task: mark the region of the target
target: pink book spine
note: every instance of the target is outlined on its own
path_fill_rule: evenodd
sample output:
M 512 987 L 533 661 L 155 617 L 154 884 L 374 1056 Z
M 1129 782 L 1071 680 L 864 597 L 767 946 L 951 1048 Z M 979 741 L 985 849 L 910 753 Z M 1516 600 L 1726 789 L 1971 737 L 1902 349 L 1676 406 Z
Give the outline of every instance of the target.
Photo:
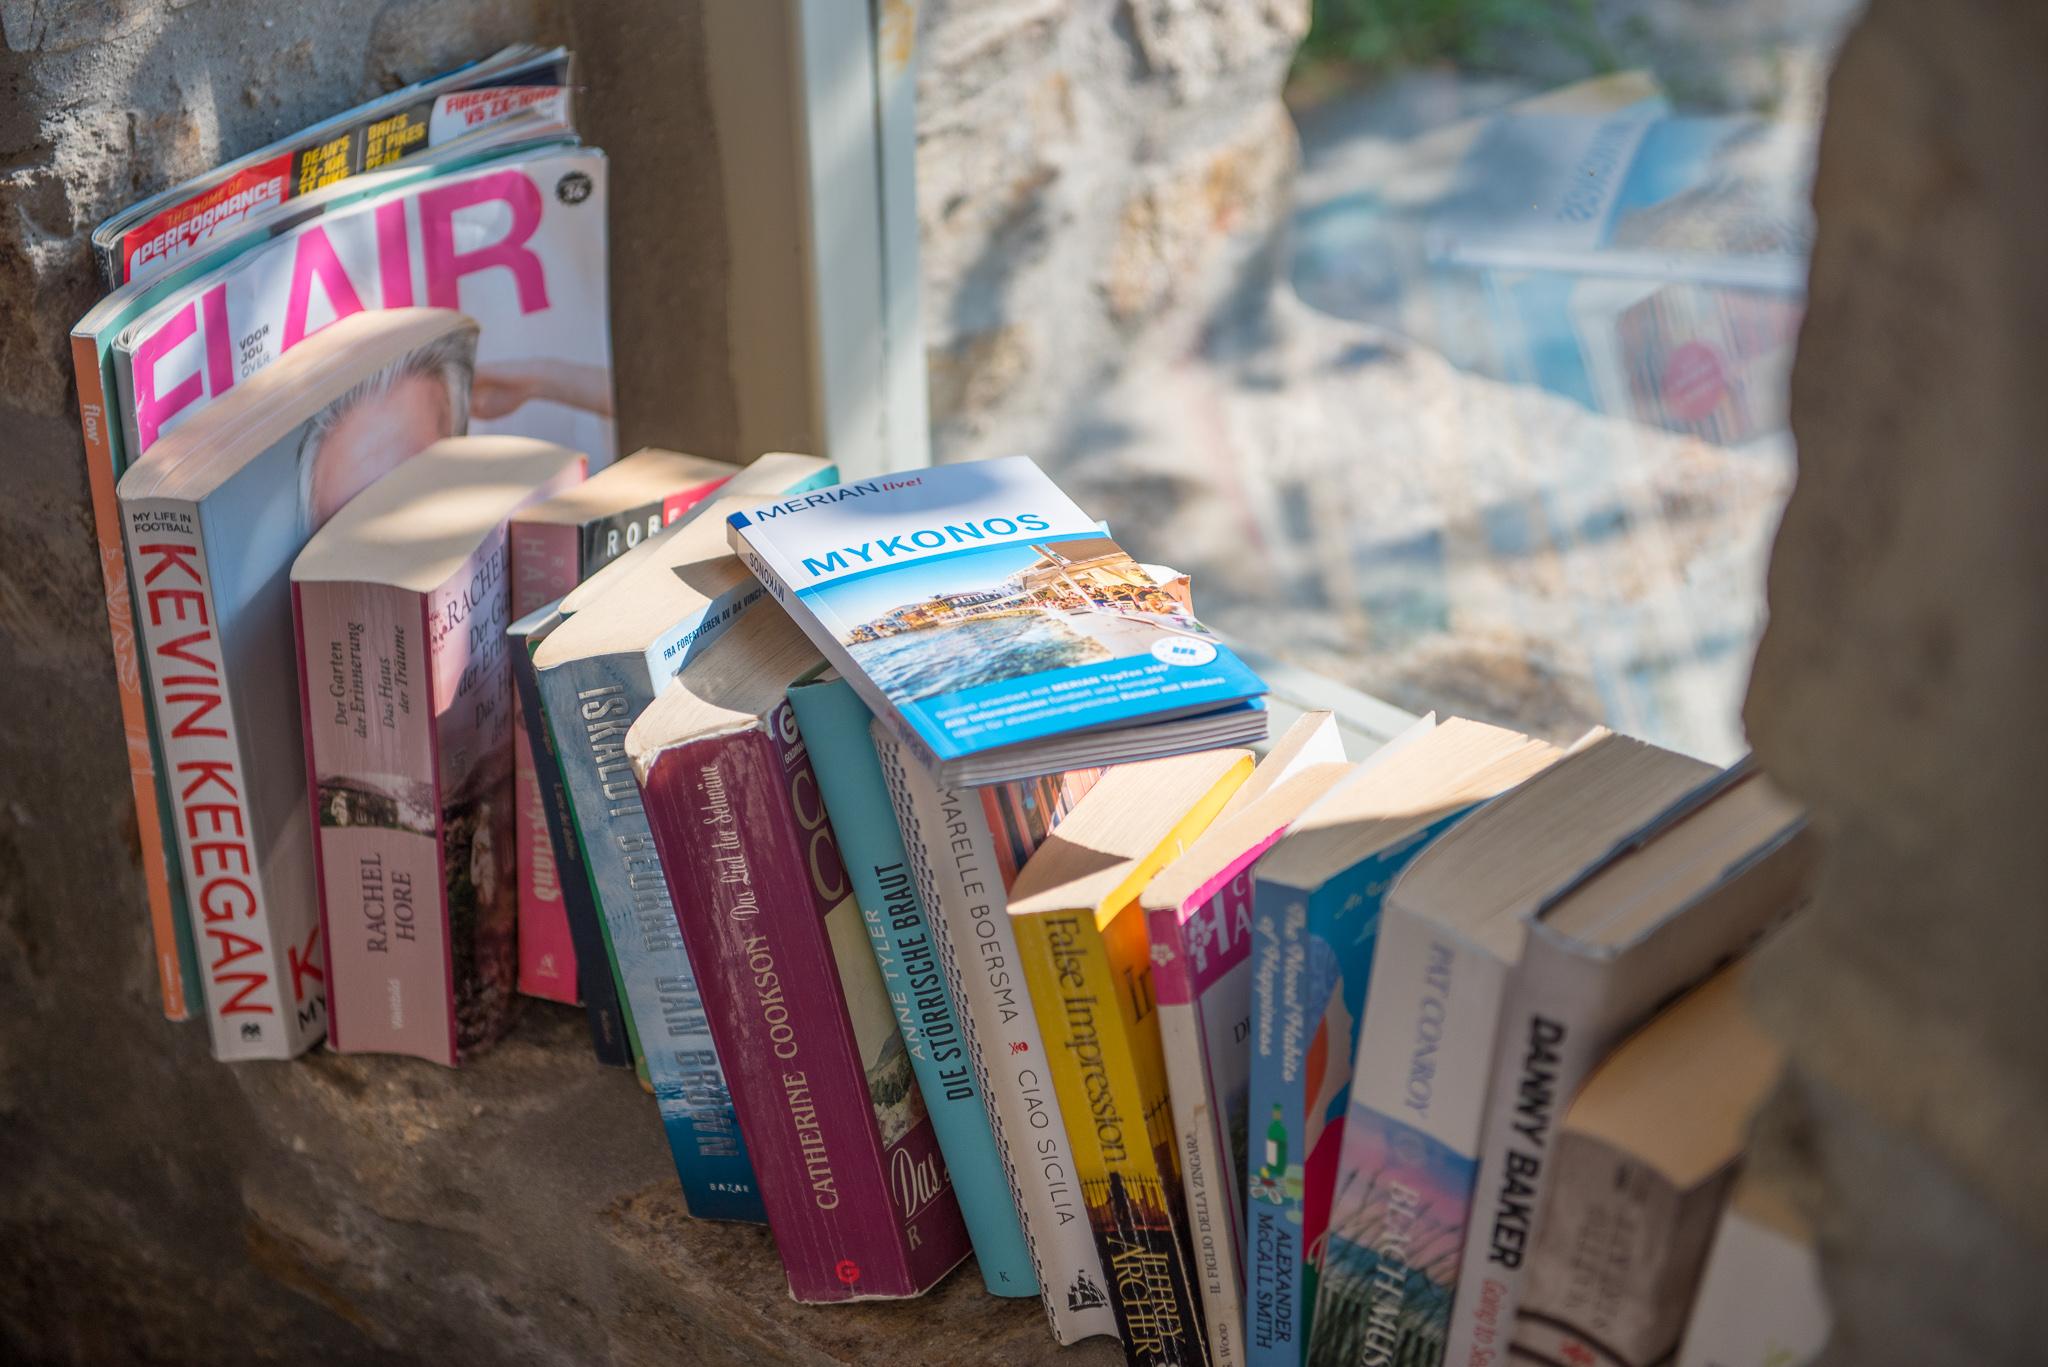
M 531 742 L 523 726 L 513 726 L 514 817 L 514 861 L 517 871 L 517 940 L 518 990 L 528 995 L 569 1004 L 579 1002 L 578 968 L 552 844 L 549 838 Z M 580 528 L 574 525 L 512 523 L 510 529 L 512 620 L 518 619 L 569 592 L 580 580 Z
M 329 1046 L 342 1052 L 400 1052 L 451 1065 L 455 1060 L 447 935 L 439 911 L 441 868 L 428 645 L 423 596 L 405 590 L 348 582 L 315 582 L 294 585 L 316 876 L 329 971 Z

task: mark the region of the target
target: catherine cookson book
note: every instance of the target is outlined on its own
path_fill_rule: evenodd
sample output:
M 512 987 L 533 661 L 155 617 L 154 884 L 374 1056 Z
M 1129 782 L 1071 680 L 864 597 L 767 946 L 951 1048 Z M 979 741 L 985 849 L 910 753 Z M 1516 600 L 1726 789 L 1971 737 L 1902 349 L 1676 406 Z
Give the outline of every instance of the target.
M 224 1060 L 291 1057 L 316 1043 L 327 1028 L 325 983 L 306 789 L 288 570 L 321 519 L 308 491 L 315 483 L 350 496 L 436 439 L 464 431 L 475 324 L 448 310 L 407 310 L 351 318 L 322 332 L 186 426 L 122 478 L 117 493 L 130 553 L 155 732 L 161 735 L 178 873 L 191 892 L 199 978 L 216 1056 Z M 393 421 L 394 410 L 418 421 Z
M 733 547 L 832 663 L 943 783 L 978 785 L 1264 739 L 1263 682 L 1194 618 L 1182 586 L 1162 582 L 1123 551 L 1026 457 L 1011 457 L 852 482 L 758 507 L 729 519 Z

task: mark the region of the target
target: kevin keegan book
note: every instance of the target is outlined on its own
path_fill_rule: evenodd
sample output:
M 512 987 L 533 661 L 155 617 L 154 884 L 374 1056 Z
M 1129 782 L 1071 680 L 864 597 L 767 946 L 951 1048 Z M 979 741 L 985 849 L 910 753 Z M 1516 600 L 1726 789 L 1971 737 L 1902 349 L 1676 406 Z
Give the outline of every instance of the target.
M 729 519 L 732 546 L 825 655 L 943 783 L 979 785 L 1262 740 L 1267 732 L 1262 681 L 1194 618 L 1180 586 L 1163 582 L 1123 551 L 1027 458 L 1011 457 L 857 481 L 757 507 Z

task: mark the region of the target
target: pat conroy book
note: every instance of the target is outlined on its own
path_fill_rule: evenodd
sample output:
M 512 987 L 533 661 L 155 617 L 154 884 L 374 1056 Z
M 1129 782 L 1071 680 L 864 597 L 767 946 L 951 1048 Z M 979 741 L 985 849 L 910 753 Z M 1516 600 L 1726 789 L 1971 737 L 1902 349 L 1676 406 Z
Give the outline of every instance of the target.
M 1553 1342 L 1554 1319 L 1521 1324 L 1516 1317 L 1530 1273 L 1530 1244 L 1552 1182 L 1552 1137 L 1561 1111 L 1601 1056 L 1656 1009 L 1744 948 L 1803 901 L 1810 875 L 1812 847 L 1801 812 L 1747 762 L 1712 778 L 1659 815 L 1581 879 L 1538 908 L 1527 923 L 1522 958 L 1504 1009 L 1483 1129 L 1471 1236 L 1462 1257 L 1447 1361 L 1481 1367 L 1501 1361 L 1505 1344 L 1532 1341 L 1539 1358 Z M 1656 1352 L 1630 1361 L 1655 1362 L 1675 1346 L 1677 1323 Z M 1582 1252 L 1601 1227 L 1596 1222 L 1578 1243 Z
M 1072 1144 L 1048 1068 L 1047 1047 L 1023 979 L 1016 938 L 1007 916 L 1007 890 L 1026 861 L 1101 776 L 1095 769 L 975 789 L 943 787 L 879 719 L 869 729 L 956 1007 L 1054 1338 L 1062 1345 L 1117 1332 L 1103 1267 L 1081 1194 Z
M 808 480 L 832 478 L 830 464 L 807 456 L 758 461 L 730 479 L 724 493 L 587 580 L 562 600 L 565 617 L 531 656 L 596 904 L 599 930 L 691 1213 L 697 1217 L 761 1222 L 765 1217 L 716 1047 L 712 1040 L 624 743 L 628 728 L 654 698 L 671 687 L 679 669 L 766 594 L 725 547 L 721 515 L 754 497 L 800 490 Z
M 1675 1367 L 1805 1367 L 1819 1359 L 1828 1342 L 1832 1322 L 1813 1233 L 1786 1195 L 1764 1183 L 1753 1171 L 1743 1171 L 1723 1208 Z
M 1263 683 L 1195 619 L 1182 591 L 1157 579 L 1116 545 L 1026 457 L 1010 457 L 856 481 L 761 506 L 729 520 L 733 547 L 867 702 L 945 783 L 982 784 L 1264 739 Z
M 786 691 L 823 667 L 817 652 L 787 615 L 766 604 L 741 619 L 636 720 L 626 739 L 713 1036 L 735 1067 L 728 1074 L 791 1295 L 802 1303 L 920 1296 L 969 1254 L 969 1236 L 858 903 L 838 852 L 807 747 Z
M 516 954 L 512 755 L 516 703 L 506 633 L 511 607 L 507 517 L 582 480 L 587 465 L 582 453 L 521 437 L 459 437 L 436 443 L 373 483 L 317 531 L 293 564 L 291 576 L 321 919 L 330 979 L 330 1047 L 343 1052 L 402 1053 L 453 1066 L 501 1036 L 515 1017 Z
M 871 734 L 872 715 L 844 680 L 830 672 L 790 687 L 789 696 L 876 961 L 963 1216 L 986 1290 L 997 1296 L 1038 1297 L 1039 1288 L 931 926 L 912 871 Z
M 152 275 L 219 239 L 247 231 L 311 191 L 479 133 L 525 111 L 544 107 L 558 127 L 568 127 L 572 61 L 566 48 L 543 50 L 522 43 L 366 102 L 132 204 L 96 226 L 91 238 L 109 287 Z
M 523 746 L 533 758 L 533 779 L 566 931 L 574 953 L 577 988 L 588 1019 L 595 1056 L 606 1066 L 632 1067 L 636 1056 L 631 1029 L 605 949 L 586 858 L 571 818 L 561 766 L 540 699 L 538 678 L 532 666 L 532 653 L 563 619 L 558 598 L 513 621 L 507 631 Z M 523 973 L 527 955 L 523 941 L 520 948 Z
M 1433 1367 L 1443 1360 L 1459 1264 L 1467 1237 L 1495 1051 L 1530 913 L 1714 771 L 1711 766 L 1597 728 L 1554 763 L 1446 831 L 1409 863 L 1385 894 L 1339 1163 L 1310 1362 Z
M 1440 725 L 1425 716 L 1302 815 L 1255 867 L 1251 932 L 1250 1149 L 1246 1162 L 1246 1330 L 1249 1362 L 1298 1367 L 1313 1336 L 1317 1293 L 1338 1170 L 1359 1020 L 1365 1008 L 1386 889 L 1404 866 L 1471 807 L 1520 782 L 1555 758 L 1555 749 L 1516 733 L 1456 718 Z
M 1109 1295 L 1128 1360 L 1137 1367 L 1207 1361 L 1198 1278 L 1188 1231 L 1163 1049 L 1151 979 L 1150 945 L 1139 895 L 1152 877 L 1206 830 L 1254 768 L 1249 750 L 1225 749 L 1114 767 L 1096 784 L 1024 866 L 1012 887 L 1008 910 L 1033 1008 L 1044 1034 L 1050 1071 L 1072 1141 L 1083 1197 L 1109 1282 Z
M 1350 771 L 1334 721 L 1328 712 L 1311 712 L 1299 720 L 1258 766 L 1215 823 L 1146 887 L 1141 897 L 1152 945 L 1152 972 L 1191 1236 L 1212 1364 L 1227 1367 L 1243 1362 L 1243 1170 L 1246 1156 L 1250 1005 L 1251 864 L 1283 834 L 1289 824 Z
M 709 496 L 736 467 L 672 451 L 647 447 L 558 496 L 522 510 L 510 524 L 512 615 L 516 620 L 553 601 Z M 515 858 L 518 880 L 519 989 L 526 994 L 571 1004 L 579 1001 L 578 964 L 532 748 L 525 727 L 514 729 Z
M 217 238 L 167 269 L 112 290 L 72 327 L 71 344 L 81 426 L 117 684 L 127 741 L 145 890 L 165 1015 L 180 1020 L 199 999 L 199 968 L 183 877 L 178 868 L 170 791 L 160 771 L 161 745 L 147 706 L 147 663 L 135 650 L 116 484 L 139 455 L 126 440 L 112 347 L 120 332 L 180 290 L 230 260 L 268 243 L 272 233 L 251 231 Z M 306 219 L 496 158 L 512 158 L 527 148 L 494 146 L 480 151 L 466 145 L 422 153 L 391 168 L 322 187 L 294 201 L 293 218 Z
M 438 435 L 461 431 L 475 324 L 447 311 L 415 310 L 362 318 L 328 331 L 125 474 L 117 490 L 136 588 L 137 623 L 163 762 L 181 884 L 189 890 L 198 947 L 197 970 L 215 1055 L 224 1060 L 292 1057 L 319 1040 L 329 1022 L 306 791 L 288 570 L 320 519 L 305 493 L 311 477 L 352 493 Z M 396 401 L 439 416 L 418 438 L 382 424 L 380 413 Z
M 1783 1051 L 1750 1017 L 1742 1002 L 1739 961 L 1709 978 L 1627 1039 L 1591 1076 L 1557 1116 L 1554 1170 L 1527 1261 L 1529 1277 L 1509 1361 L 1583 1363 L 1598 1367 L 1635 1367 L 1672 1362 L 1702 1282 L 1718 1224 L 1722 1230 L 1755 1115 L 1780 1078 Z M 1784 1267 L 1768 1263 L 1735 1271 L 1750 1296 L 1720 1305 L 1718 1318 L 1739 1342 L 1780 1294 L 1767 1279 Z M 1746 1367 L 1778 1361 L 1757 1354 Z

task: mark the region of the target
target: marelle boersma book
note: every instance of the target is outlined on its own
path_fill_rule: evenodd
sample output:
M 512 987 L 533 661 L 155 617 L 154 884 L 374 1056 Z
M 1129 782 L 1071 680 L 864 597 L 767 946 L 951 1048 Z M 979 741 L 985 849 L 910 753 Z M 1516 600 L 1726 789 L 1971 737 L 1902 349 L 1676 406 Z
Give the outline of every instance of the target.
M 1332 716 L 1325 711 L 1305 715 L 1264 759 L 1216 822 L 1148 885 L 1142 896 L 1152 943 L 1153 975 L 1191 1234 L 1213 1365 L 1227 1367 L 1243 1362 L 1243 1169 L 1246 1155 L 1250 987 L 1248 949 L 1251 932 L 1251 864 L 1285 832 L 1289 823 L 1350 771 Z
M 179 875 L 191 894 L 198 944 L 198 978 L 217 1056 L 226 1060 L 292 1057 L 321 1038 L 327 1017 L 295 664 L 289 567 L 320 521 L 304 492 L 313 477 L 351 494 L 437 437 L 462 431 L 474 324 L 452 312 L 416 310 L 351 320 L 308 342 L 290 361 L 258 378 L 124 476 L 117 491 L 132 562 L 155 728 L 161 736 Z M 417 407 L 424 420 L 413 430 L 378 417 L 395 397 Z
M 1030 859 L 1016 879 L 1008 907 L 1025 979 L 1047 1045 L 1049 1068 L 1073 1145 L 1082 1194 L 1102 1257 L 1127 1359 L 1138 1367 L 1206 1362 L 1201 1303 L 1186 1216 L 1163 1051 L 1151 984 L 1149 939 L 1138 896 L 1153 876 L 1202 834 L 1253 770 L 1249 751 L 1224 749 L 1119 766 L 1106 773 Z
M 310 539 L 291 572 L 323 938 L 329 953 L 330 1047 L 347 1052 L 404 1053 L 452 1066 L 504 1034 L 517 1006 L 512 750 L 516 706 L 507 639 L 510 593 L 507 519 L 523 505 L 552 497 L 585 477 L 583 454 L 529 438 L 462 437 L 436 443 L 361 492 Z
M 954 1000 L 1022 1229 L 1028 1244 L 1054 1338 L 1062 1345 L 1117 1332 L 1103 1266 L 1082 1199 L 1072 1143 L 1048 1069 L 1046 1044 L 1023 979 L 1016 938 L 1007 916 L 1007 891 L 1024 863 L 1099 779 L 1100 771 L 1090 770 L 977 789 L 943 788 L 879 719 L 869 729 Z
M 1194 618 L 1181 585 L 1163 583 L 1119 548 L 1027 458 L 1013 457 L 867 479 L 760 506 L 731 520 L 732 545 L 870 706 L 945 782 L 980 784 L 1264 739 L 1263 682 Z
M 567 594 L 577 584 L 676 519 L 715 490 L 737 467 L 685 454 L 647 447 L 555 498 L 522 510 L 510 525 L 512 613 L 515 620 Z M 542 801 L 542 790 L 525 727 L 514 731 L 516 861 L 519 886 L 519 988 L 524 993 L 571 1004 L 580 1000 L 579 961 Z
M 785 692 L 823 667 L 817 652 L 786 615 L 762 603 L 690 664 L 634 724 L 626 739 L 713 1036 L 733 1066 L 729 1076 L 768 1217 L 794 1299 L 811 1303 L 920 1296 L 968 1255 L 969 1237 L 859 906 L 839 856 L 809 754 Z
M 1438 726 L 1426 717 L 1379 751 L 1348 780 L 1304 813 L 1255 868 L 1252 931 L 1252 1025 L 1249 1106 L 1254 1133 L 1265 1140 L 1246 1160 L 1247 1334 L 1250 1362 L 1297 1367 L 1314 1335 L 1317 1293 L 1338 1170 L 1358 1027 L 1366 1005 L 1385 890 L 1405 865 L 1467 810 L 1536 771 L 1556 756 L 1553 748 L 1515 733 L 1456 718 Z
M 725 547 L 720 513 L 745 505 L 723 497 L 698 507 L 655 540 L 600 571 L 563 599 L 563 611 L 577 605 L 532 654 L 545 718 L 551 731 L 597 908 L 600 934 L 692 1213 L 698 1217 L 758 1221 L 765 1219 L 716 1049 L 706 1023 L 642 801 L 623 747 L 628 728 L 654 698 L 671 686 L 678 670 L 766 594 Z M 827 462 L 788 456 L 757 461 L 730 480 L 731 499 L 784 493 L 833 476 Z
M 1716 776 L 1668 809 L 1529 918 L 1522 960 L 1505 1009 L 1484 1127 L 1472 1236 L 1467 1240 L 1453 1310 L 1449 1362 L 1481 1367 L 1500 1361 L 1504 1342 L 1555 1346 L 1554 1324 L 1517 1321 L 1530 1273 L 1530 1244 L 1553 1182 L 1552 1137 L 1560 1113 L 1594 1065 L 1631 1029 L 1791 912 L 1806 895 L 1813 849 L 1803 814 L 1748 762 Z M 1667 1343 L 1641 1361 L 1655 1361 L 1676 1345 L 1675 1321 Z
M 836 840 L 966 1224 L 985 1288 L 999 1296 L 1038 1297 L 1039 1285 L 1024 1238 L 926 908 L 919 893 L 871 734 L 872 715 L 844 680 L 829 674 L 791 687 L 789 699 L 813 765 Z
M 1432 1367 L 1442 1361 L 1472 1206 L 1485 1108 L 1510 982 L 1520 959 L 1526 916 L 1662 810 L 1713 773 L 1711 766 L 1597 729 L 1547 768 L 1463 819 L 1413 859 L 1385 895 L 1344 1133 L 1311 1362 Z

